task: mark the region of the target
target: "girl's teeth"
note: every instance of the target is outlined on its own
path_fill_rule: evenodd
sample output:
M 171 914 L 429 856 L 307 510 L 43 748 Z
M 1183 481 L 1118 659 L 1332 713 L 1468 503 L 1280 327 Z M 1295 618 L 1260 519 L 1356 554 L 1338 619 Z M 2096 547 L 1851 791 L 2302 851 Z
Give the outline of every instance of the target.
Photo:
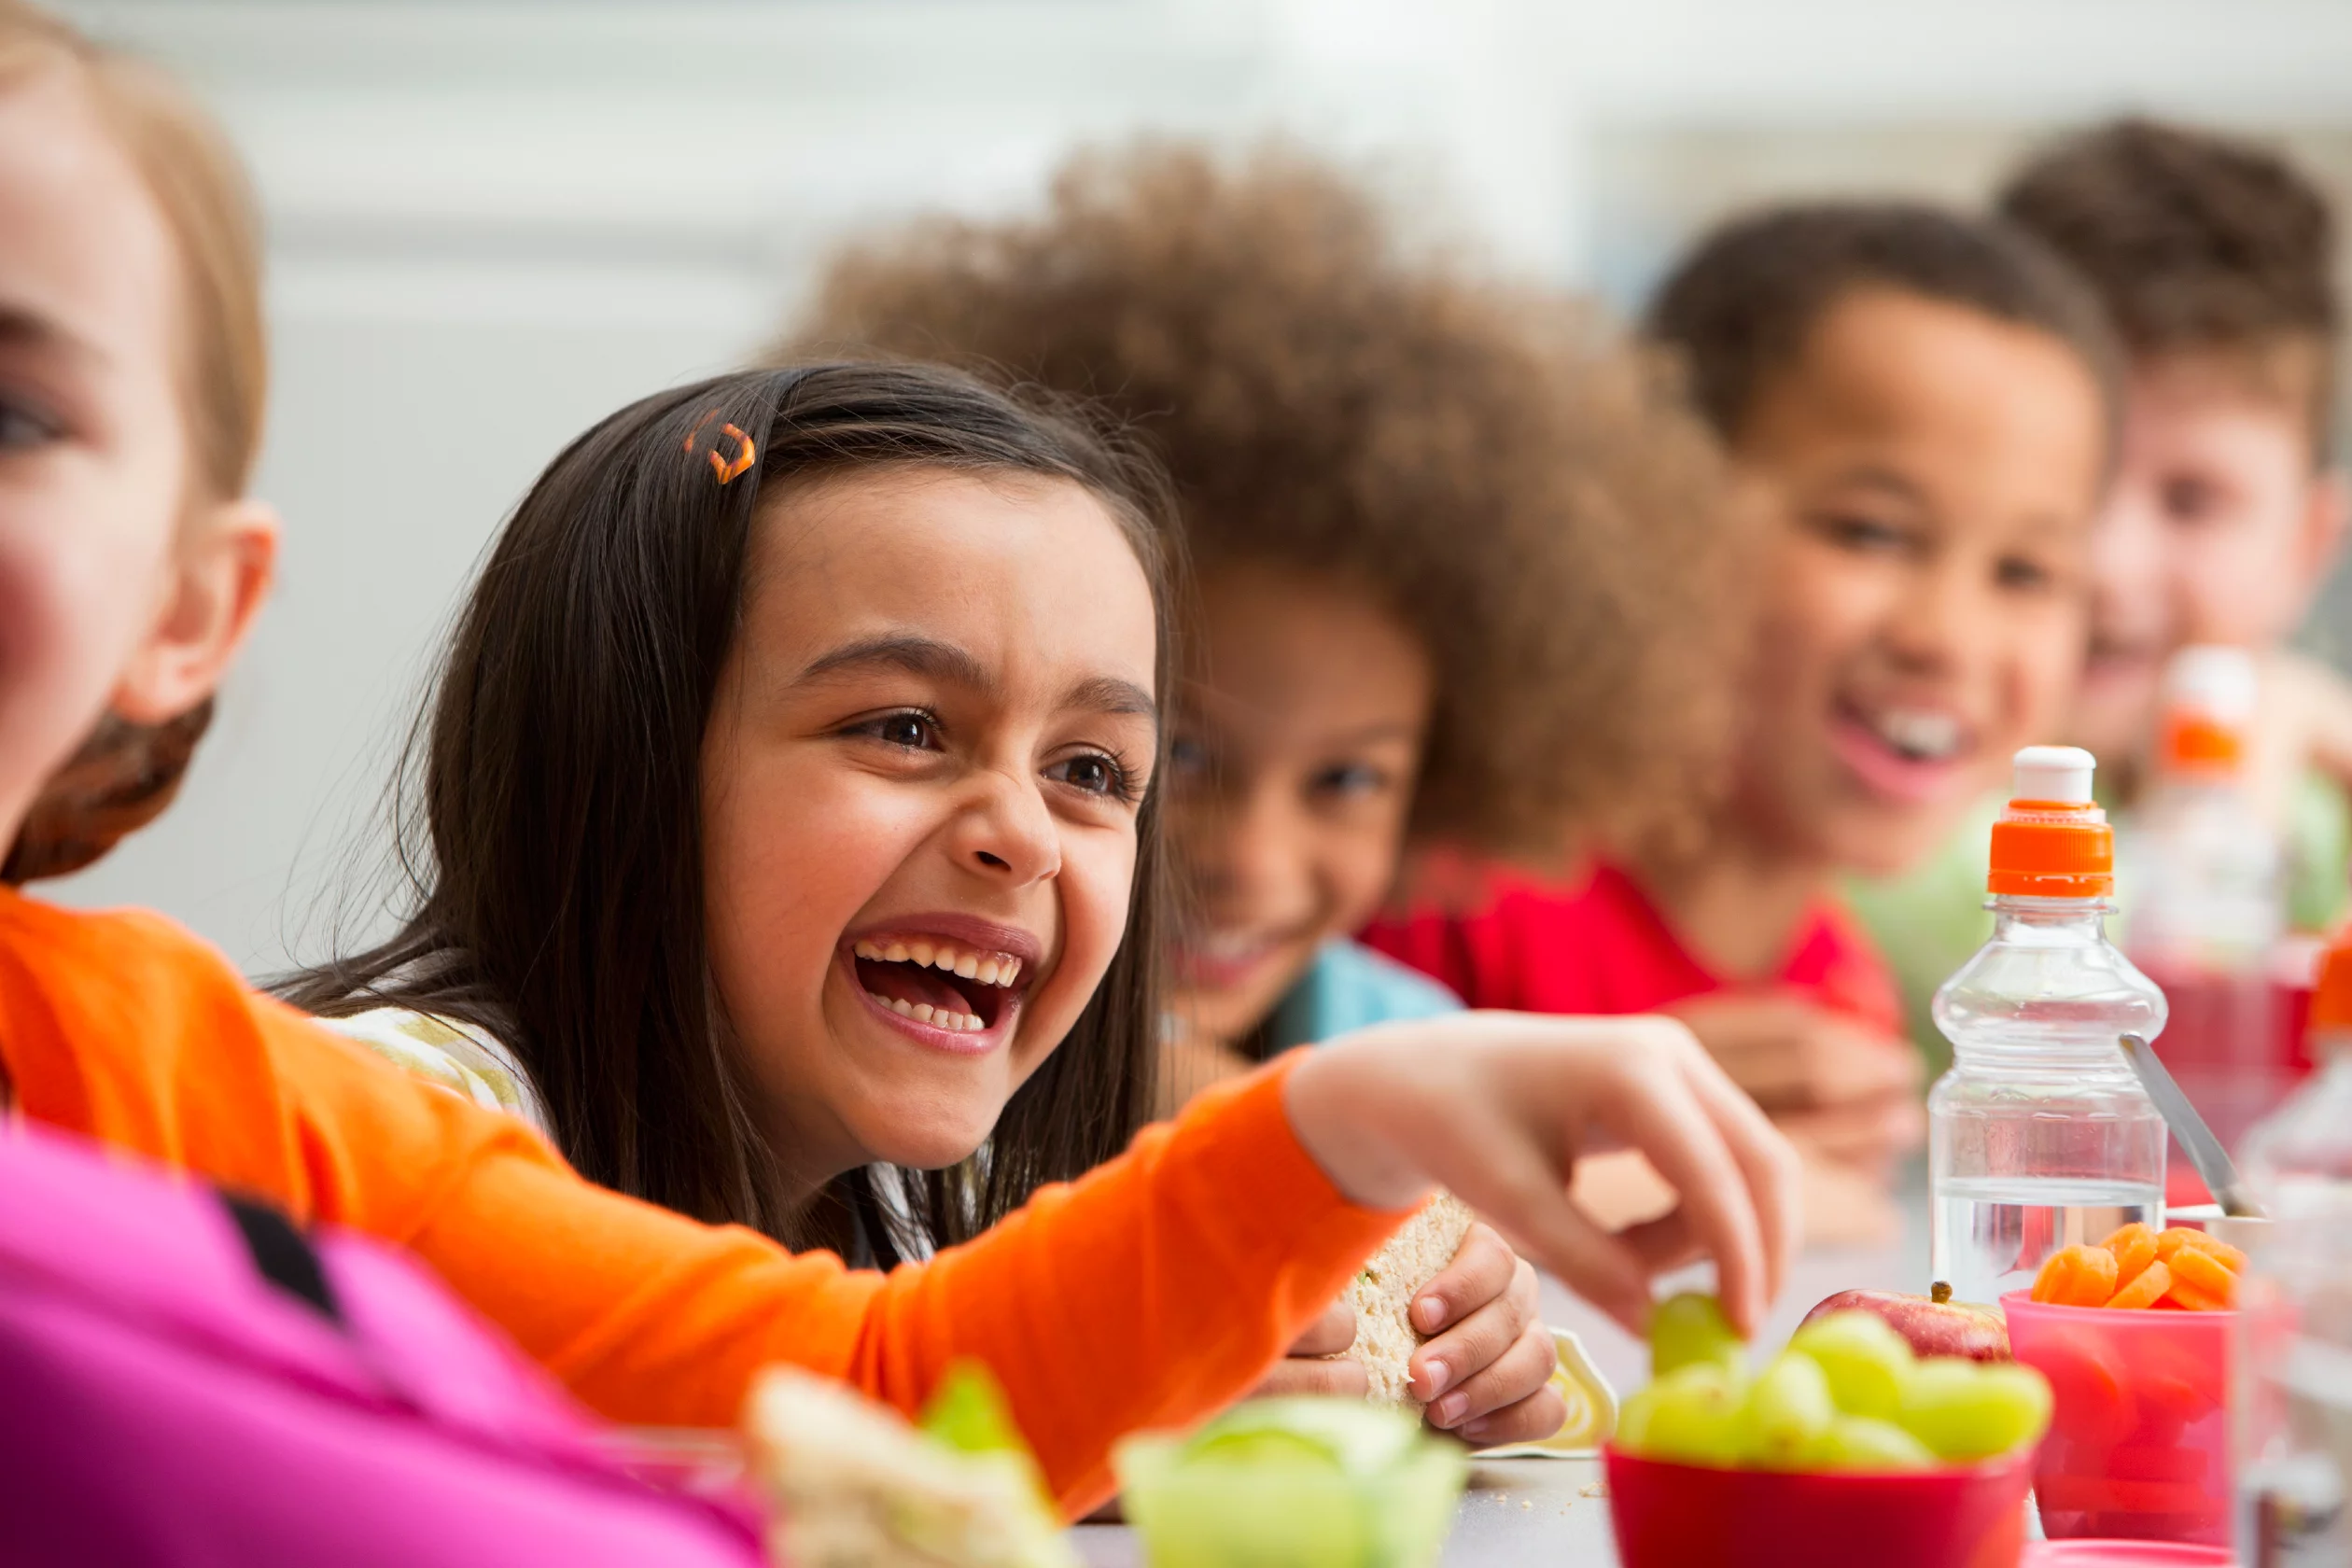
M 929 1003 L 910 1003 L 904 1000 L 889 998 L 868 991 L 868 995 L 897 1015 L 956 1032 L 977 1032 L 987 1027 L 978 1015 L 960 1013 L 944 1006 L 935 1008 Z
M 997 987 L 1011 987 L 1018 976 L 1022 960 L 1009 956 L 987 956 L 960 951 L 950 946 L 918 940 L 883 943 L 861 939 L 853 944 L 852 953 L 859 959 L 889 962 L 911 962 Z

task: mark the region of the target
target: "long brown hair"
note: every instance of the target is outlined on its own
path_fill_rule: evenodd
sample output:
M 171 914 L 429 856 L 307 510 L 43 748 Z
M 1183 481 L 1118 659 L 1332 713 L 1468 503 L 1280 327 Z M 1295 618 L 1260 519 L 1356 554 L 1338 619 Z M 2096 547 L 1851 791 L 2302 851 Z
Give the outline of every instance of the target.
M 753 1122 L 705 950 L 698 756 L 717 682 L 736 631 L 749 540 L 763 488 L 848 469 L 912 466 L 1047 475 L 1081 483 L 1107 503 L 1151 581 L 1157 608 L 1159 693 L 1173 680 L 1164 487 L 1154 468 L 1063 409 L 1017 400 L 957 372 L 923 366 L 826 364 L 734 373 L 643 399 L 597 425 L 554 460 L 517 508 L 476 581 L 402 767 L 400 859 L 415 903 L 390 941 L 295 976 L 280 988 L 295 1002 L 331 1016 L 390 1003 L 481 1026 L 510 1045 L 534 1080 L 562 1152 L 589 1178 L 705 1220 L 745 1223 L 796 1246 L 842 1239 L 840 1211 L 792 1210 L 780 1198 L 774 1156 Z M 985 1230 L 1043 1183 L 1077 1176 L 1122 1149 L 1146 1113 L 1157 1023 L 1162 862 L 1155 797 L 1139 816 L 1135 890 L 1119 952 L 1069 1036 L 1011 1099 L 985 1147 L 949 1170 L 902 1173 L 916 1211 L 897 1240 L 945 1245 Z M 757 462 L 732 483 L 715 483 L 704 443 L 727 424 L 750 435 Z
M 18 0 L 0 0 L 0 89 L 50 73 L 74 81 L 138 171 L 175 245 L 181 279 L 179 374 L 194 470 L 191 500 L 228 500 L 244 495 L 259 450 L 267 390 L 267 359 L 261 293 L 261 226 L 250 184 L 225 135 L 205 110 L 156 66 L 91 40 L 60 19 Z M 161 725 L 137 725 L 106 717 L 36 800 L 0 861 L 0 880 L 11 884 L 78 871 L 161 813 L 175 796 L 214 709 L 211 698 Z

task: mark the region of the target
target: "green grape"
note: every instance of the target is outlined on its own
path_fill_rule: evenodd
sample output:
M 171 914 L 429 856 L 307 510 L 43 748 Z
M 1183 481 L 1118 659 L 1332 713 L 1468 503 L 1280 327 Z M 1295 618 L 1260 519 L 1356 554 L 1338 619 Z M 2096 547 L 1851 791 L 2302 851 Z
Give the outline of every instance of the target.
M 1838 1414 L 1823 1367 L 1800 1351 L 1783 1351 L 1750 1386 L 1738 1421 L 1740 1451 L 1748 1462 L 1768 1468 L 1796 1468 L 1804 1450 L 1828 1428 Z
M 2037 1370 L 2016 1364 L 1980 1364 L 1962 1358 L 1936 1357 L 1920 1362 L 1904 1386 L 1899 1423 L 1941 1458 L 1966 1462 L 2001 1454 L 2037 1439 L 2049 1424 L 2052 1400 L 2049 1384 Z
M 1908 1342 L 1885 1319 L 1870 1311 L 1850 1310 L 1832 1313 L 1799 1329 L 1788 1348 L 1805 1352 L 1822 1366 L 1840 1412 L 1892 1422 L 1899 1414 L 1901 1389 L 1917 1363 Z
M 1727 1466 L 1737 1462 L 1736 1426 L 1742 1404 L 1740 1385 L 1717 1364 L 1690 1365 L 1656 1381 L 1629 1399 L 1620 1412 L 1616 1441 L 1625 1451 L 1648 1458 L 1687 1463 Z
M 1653 1379 L 1661 1379 L 1685 1366 L 1701 1364 L 1716 1364 L 1738 1379 L 1748 1374 L 1744 1346 L 1730 1326 L 1716 1297 L 1698 1293 L 1683 1293 L 1668 1298 L 1655 1307 L 1648 1327 Z
M 1932 1468 L 1937 1463 L 1936 1455 L 1917 1438 L 1893 1422 L 1865 1417 L 1841 1414 L 1802 1452 L 1801 1463 L 1804 1469 L 1855 1471 L 1904 1471 Z

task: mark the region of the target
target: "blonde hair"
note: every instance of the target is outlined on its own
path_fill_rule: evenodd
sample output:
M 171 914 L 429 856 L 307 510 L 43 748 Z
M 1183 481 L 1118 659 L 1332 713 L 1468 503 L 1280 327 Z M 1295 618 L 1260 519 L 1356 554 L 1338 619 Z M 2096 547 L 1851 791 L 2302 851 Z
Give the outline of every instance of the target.
M 64 21 L 19 0 L 0 0 L 0 90 L 53 72 L 75 82 L 138 172 L 178 252 L 182 294 L 178 371 L 191 454 L 194 495 L 214 501 L 245 494 L 260 443 L 267 393 L 267 354 L 261 295 L 261 228 L 251 187 L 229 141 L 212 117 L 161 70 L 91 39 Z M 169 805 L 210 715 L 210 701 L 161 726 L 134 726 L 108 717 L 37 799 L 0 868 L 0 882 L 61 875 L 90 863 Z

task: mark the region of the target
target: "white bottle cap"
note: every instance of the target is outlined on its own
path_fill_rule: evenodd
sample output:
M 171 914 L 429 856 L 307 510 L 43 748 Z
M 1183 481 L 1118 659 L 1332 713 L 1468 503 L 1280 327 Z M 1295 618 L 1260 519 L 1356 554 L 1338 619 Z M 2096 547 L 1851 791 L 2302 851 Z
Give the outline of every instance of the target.
M 2092 782 L 2096 763 L 2092 752 L 2079 748 L 2056 746 L 2030 746 L 2014 754 L 2013 799 L 2086 805 L 2093 802 Z
M 2181 649 L 2168 661 L 2163 685 L 2167 706 L 2233 726 L 2247 723 L 2253 716 L 2259 693 L 2259 671 L 2253 655 L 2246 649 L 2220 645 L 2198 645 Z

